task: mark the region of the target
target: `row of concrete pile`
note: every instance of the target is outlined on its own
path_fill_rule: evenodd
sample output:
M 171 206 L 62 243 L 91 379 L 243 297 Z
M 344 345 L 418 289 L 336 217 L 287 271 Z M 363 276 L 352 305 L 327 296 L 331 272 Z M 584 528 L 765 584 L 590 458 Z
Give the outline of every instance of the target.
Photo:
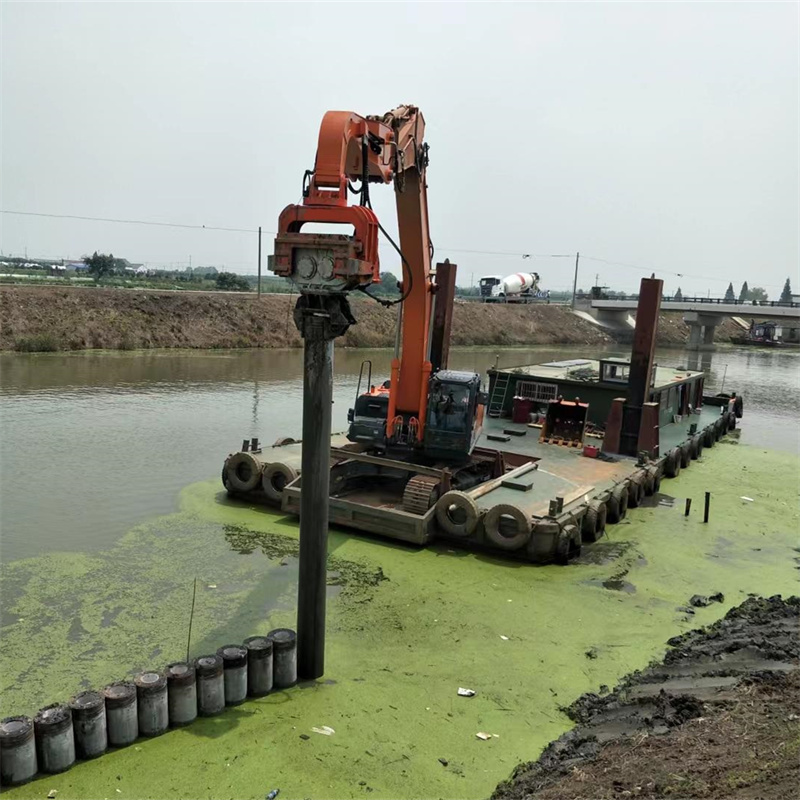
M 0 721 L 0 782 L 5 786 L 24 784 L 40 773 L 51 774 L 67 771 L 78 759 L 92 759 L 105 753 L 108 749 L 128 746 L 140 737 L 158 736 L 169 729 L 189 725 L 199 716 L 215 716 L 227 707 L 240 704 L 248 697 L 260 697 L 275 689 L 289 688 L 297 682 L 296 633 L 288 629 L 275 629 L 266 636 L 252 636 L 242 643 L 221 646 L 215 654 L 198 657 L 191 662 L 173 662 L 162 671 L 143 671 L 132 680 L 112 683 L 100 691 L 85 691 L 73 697 L 68 704 L 56 703 L 41 709 L 32 721 L 28 716 L 11 716 Z

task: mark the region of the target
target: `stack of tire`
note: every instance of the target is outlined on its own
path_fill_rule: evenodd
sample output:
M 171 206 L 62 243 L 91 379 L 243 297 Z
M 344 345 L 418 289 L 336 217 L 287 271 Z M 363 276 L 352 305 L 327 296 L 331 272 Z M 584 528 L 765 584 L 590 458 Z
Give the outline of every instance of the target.
M 241 495 L 261 490 L 269 501 L 277 505 L 281 503 L 284 488 L 298 477 L 297 469 L 286 463 L 278 461 L 265 464 L 255 454 L 247 452 L 238 452 L 228 457 L 222 469 L 222 484 L 230 495 Z

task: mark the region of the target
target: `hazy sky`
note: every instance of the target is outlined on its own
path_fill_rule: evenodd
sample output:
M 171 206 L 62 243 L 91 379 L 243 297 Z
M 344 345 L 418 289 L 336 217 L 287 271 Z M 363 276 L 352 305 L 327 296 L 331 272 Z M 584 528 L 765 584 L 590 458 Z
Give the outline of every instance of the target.
M 729 280 L 763 285 L 774 299 L 788 274 L 800 291 L 798 271 L 798 21 L 798 3 L 752 3 L 277 3 L 0 3 L 2 30 L 2 209 L 273 230 L 282 207 L 299 199 L 303 171 L 313 165 L 319 121 L 328 108 L 379 114 L 402 102 L 420 105 L 427 120 L 431 162 L 428 173 L 431 233 L 439 257 L 459 263 L 460 284 L 484 274 L 536 269 L 548 289 L 571 287 L 573 259 L 521 258 L 519 254 L 582 253 L 580 286 L 599 280 L 618 288 L 633 289 L 645 271 L 583 258 L 588 256 L 655 269 L 670 291 L 723 293 Z M 224 265 L 241 272 L 256 271 L 256 235 L 1 215 L 0 245 L 5 253 L 67 258 L 101 250 L 138 262 Z M 387 229 L 395 228 L 392 187 L 374 187 L 373 202 Z M 400 272 L 390 247 L 382 246 L 382 268 Z M 503 251 L 517 255 L 480 254 L 468 251 Z

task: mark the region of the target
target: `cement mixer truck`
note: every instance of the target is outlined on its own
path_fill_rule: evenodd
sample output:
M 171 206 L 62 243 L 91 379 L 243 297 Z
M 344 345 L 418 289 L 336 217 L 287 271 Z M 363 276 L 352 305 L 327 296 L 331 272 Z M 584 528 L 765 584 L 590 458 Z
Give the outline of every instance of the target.
M 494 275 L 481 277 L 479 281 L 480 295 L 483 302 L 529 302 L 547 294 L 538 291 L 539 274 L 535 273 L 515 273 L 505 277 Z

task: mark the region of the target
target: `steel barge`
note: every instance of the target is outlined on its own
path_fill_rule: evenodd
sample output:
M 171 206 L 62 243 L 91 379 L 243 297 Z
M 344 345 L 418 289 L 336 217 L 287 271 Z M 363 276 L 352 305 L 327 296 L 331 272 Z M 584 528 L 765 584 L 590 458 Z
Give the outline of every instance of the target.
M 735 395 L 703 395 L 703 373 L 657 365 L 653 369 L 648 404 L 657 411 L 656 447 L 635 457 L 609 453 L 607 438 L 629 376 L 630 362 L 624 359 L 576 360 L 490 369 L 486 420 L 471 459 L 489 465 L 490 478 L 474 485 L 455 488 L 451 466 L 423 465 L 369 454 L 367 446 L 349 441 L 344 433 L 333 436 L 330 449 L 331 487 L 329 511 L 332 524 L 422 546 L 438 540 L 536 563 L 566 563 L 603 535 L 606 525 L 618 523 L 646 497 L 658 492 L 662 478 L 673 478 L 735 427 L 742 414 L 742 400 Z M 287 514 L 299 516 L 302 484 L 301 465 L 302 442 L 285 438 L 266 448 L 251 440 L 225 460 L 222 477 L 226 491 L 232 496 L 278 508 Z

